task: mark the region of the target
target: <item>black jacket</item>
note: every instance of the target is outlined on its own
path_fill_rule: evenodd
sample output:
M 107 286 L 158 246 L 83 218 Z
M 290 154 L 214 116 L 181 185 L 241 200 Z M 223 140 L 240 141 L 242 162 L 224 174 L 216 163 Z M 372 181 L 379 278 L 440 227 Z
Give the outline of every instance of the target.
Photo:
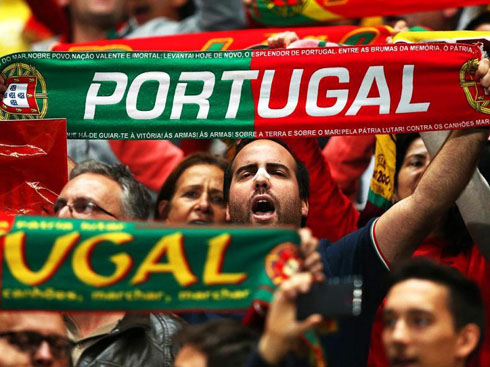
M 177 349 L 172 341 L 173 335 L 181 328 L 182 324 L 178 317 L 167 314 L 155 314 L 127 314 L 108 335 L 104 336 L 94 344 L 87 348 L 81 355 L 77 363 L 77 367 L 172 367 Z

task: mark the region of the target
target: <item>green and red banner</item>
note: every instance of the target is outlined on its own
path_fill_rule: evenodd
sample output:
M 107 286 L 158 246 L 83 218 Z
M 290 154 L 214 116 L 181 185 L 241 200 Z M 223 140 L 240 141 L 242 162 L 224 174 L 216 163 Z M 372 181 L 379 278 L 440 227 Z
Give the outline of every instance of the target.
M 473 76 L 482 52 L 476 45 L 415 43 L 317 48 L 199 52 L 33 52 L 8 55 L 0 59 L 0 70 L 8 85 L 0 109 L 0 119 L 43 118 L 67 117 L 68 137 L 82 139 L 153 139 L 279 137 L 401 133 L 465 128 L 490 125 L 488 98 Z M 35 104 L 37 108 L 25 113 L 24 108 Z
M 52 51 L 106 51 L 111 50 L 130 51 L 134 50 L 177 51 L 209 51 L 240 50 L 259 45 L 267 45 L 267 39 L 275 34 L 292 30 L 288 28 L 267 28 L 265 29 L 254 29 L 231 31 L 207 32 L 142 38 L 136 39 L 119 39 L 103 40 L 95 42 L 70 44 L 66 43 L 57 44 L 53 47 Z M 336 43 L 351 45 L 381 44 L 386 42 L 386 38 L 391 35 L 391 28 L 387 26 L 360 27 L 356 26 L 331 26 L 329 27 L 310 27 L 294 29 L 300 39 L 309 38 Z
M 285 229 L 267 229 L 228 227 L 167 227 L 159 223 L 61 219 L 45 217 L 0 218 L 1 270 L 0 308 L 16 310 L 38 309 L 57 310 L 142 310 L 146 311 L 163 310 L 185 311 L 194 310 L 234 310 L 247 308 L 257 297 L 270 295 L 276 285 L 301 266 L 294 243 L 298 243 L 299 239 L 296 231 Z
M 392 1 L 388 0 L 372 0 L 368 3 L 364 0 L 249 0 L 248 12 L 253 20 L 257 23 L 262 25 L 277 26 L 291 26 L 328 22 L 334 20 L 357 18 L 376 16 L 386 16 L 428 11 L 456 7 L 464 7 L 472 5 L 488 4 L 488 1 L 482 0 L 437 0 L 433 1 L 405 0 Z

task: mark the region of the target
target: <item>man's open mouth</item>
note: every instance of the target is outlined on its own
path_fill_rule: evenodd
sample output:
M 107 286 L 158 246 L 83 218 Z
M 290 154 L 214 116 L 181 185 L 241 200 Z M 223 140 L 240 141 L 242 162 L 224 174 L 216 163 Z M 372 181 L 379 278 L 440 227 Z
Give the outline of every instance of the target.
M 274 217 L 275 211 L 275 204 L 271 197 L 267 195 L 258 195 L 253 198 L 252 203 L 252 212 L 255 219 L 259 221 L 265 221 L 263 222 L 270 221 Z

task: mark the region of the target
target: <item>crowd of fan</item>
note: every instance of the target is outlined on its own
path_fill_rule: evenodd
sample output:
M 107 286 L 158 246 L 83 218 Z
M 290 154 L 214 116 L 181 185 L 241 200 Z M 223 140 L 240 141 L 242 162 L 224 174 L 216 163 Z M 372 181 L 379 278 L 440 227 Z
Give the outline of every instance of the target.
M 68 155 L 77 162 L 53 207 L 55 216 L 68 218 L 124 220 L 155 220 L 176 224 L 230 223 L 263 226 L 286 224 L 297 227 L 301 238 L 300 250 L 305 267 L 280 285 L 268 310 L 258 310 L 259 328 L 242 324 L 244 314 L 193 313 L 179 316 L 169 313 L 142 314 L 125 312 L 93 313 L 0 312 L 0 367 L 46 366 L 61 367 L 130 366 L 134 367 L 295 366 L 310 366 L 302 333 L 321 326 L 325 317 L 315 313 L 301 321 L 296 319 L 296 297 L 309 291 L 312 284 L 332 277 L 363 276 L 363 309 L 360 316 L 339 320 L 336 333 L 319 334 L 330 367 L 397 366 L 443 367 L 490 366 L 489 324 L 483 314 L 490 306 L 490 292 L 485 286 L 490 274 L 490 191 L 488 184 L 490 153 L 487 129 L 452 131 L 447 139 L 444 133 L 411 134 L 397 137 L 395 204 L 380 216 L 359 225 L 360 214 L 355 203 L 360 175 L 366 169 L 374 149 L 374 137 L 334 137 L 322 148 L 318 139 L 262 140 L 242 140 L 233 148 L 228 161 L 209 152 L 212 147 L 181 142 L 181 147 L 167 141 L 68 141 Z M 137 37 L 244 28 L 246 21 L 242 0 L 187 0 L 60 0 L 47 3 L 58 8 L 69 26 L 55 42 L 85 42 L 104 39 L 124 21 L 119 37 Z M 448 9 L 430 13 L 406 15 L 400 27 L 420 25 L 439 30 L 455 29 L 463 10 Z M 487 12 L 467 24 L 467 28 L 483 30 L 490 24 Z M 490 88 L 488 61 L 481 61 L 478 72 L 483 87 Z M 291 33 L 271 39 L 272 46 L 287 46 L 298 38 Z M 33 47 L 46 50 L 51 40 Z M 29 1 L 35 12 L 41 2 Z M 479 161 L 482 174 L 474 171 Z M 0 92 L 6 87 L 1 79 Z M 406 262 L 413 255 L 419 259 Z

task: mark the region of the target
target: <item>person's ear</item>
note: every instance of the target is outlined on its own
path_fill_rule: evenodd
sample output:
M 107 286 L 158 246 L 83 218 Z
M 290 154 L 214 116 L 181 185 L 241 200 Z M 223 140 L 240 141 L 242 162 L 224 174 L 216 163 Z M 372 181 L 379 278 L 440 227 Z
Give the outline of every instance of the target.
M 305 218 L 308 216 L 309 208 L 309 201 L 306 199 L 301 199 L 301 216 Z
M 464 360 L 474 351 L 478 344 L 480 337 L 480 328 L 476 324 L 472 323 L 464 326 L 458 333 L 458 339 L 456 345 L 455 356 L 463 360 Z
M 231 222 L 231 218 L 229 210 L 229 206 L 227 203 L 226 207 L 225 218 L 226 222 Z
M 169 203 L 167 200 L 163 200 L 158 203 L 158 213 L 159 213 L 162 220 L 166 220 L 168 215 L 169 207 Z

